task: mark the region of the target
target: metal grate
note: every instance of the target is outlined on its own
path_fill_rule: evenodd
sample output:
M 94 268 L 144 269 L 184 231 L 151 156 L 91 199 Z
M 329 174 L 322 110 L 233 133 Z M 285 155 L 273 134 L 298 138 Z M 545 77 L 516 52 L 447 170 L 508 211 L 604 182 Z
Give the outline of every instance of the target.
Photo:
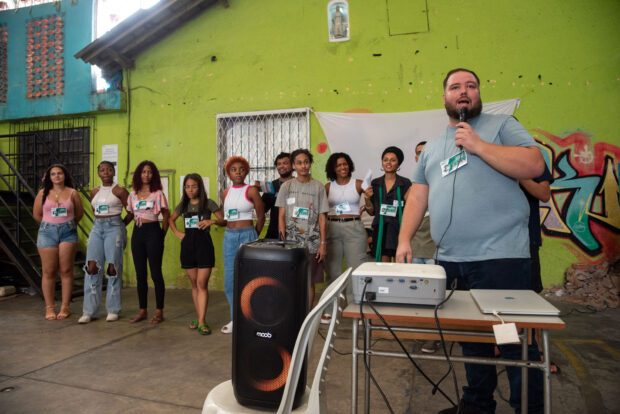
M 41 185 L 41 177 L 48 166 L 54 163 L 63 163 L 71 173 L 76 187 L 80 188 L 89 187 L 91 174 L 90 167 L 93 156 L 91 141 L 91 133 L 94 129 L 94 118 L 90 117 L 62 119 L 12 123 L 11 128 L 12 139 L 9 157 L 32 188 L 36 191 Z
M 226 160 L 233 155 L 238 155 L 247 159 L 250 165 L 250 172 L 245 183 L 252 183 L 256 180 L 262 181 L 277 179 L 277 173 L 273 164 L 276 156 L 281 152 L 291 152 L 297 148 L 309 148 L 310 138 L 310 108 L 298 108 L 283 110 L 221 114 L 217 114 L 217 134 L 218 198 L 221 203 L 221 192 L 229 186 L 229 181 L 224 170 Z

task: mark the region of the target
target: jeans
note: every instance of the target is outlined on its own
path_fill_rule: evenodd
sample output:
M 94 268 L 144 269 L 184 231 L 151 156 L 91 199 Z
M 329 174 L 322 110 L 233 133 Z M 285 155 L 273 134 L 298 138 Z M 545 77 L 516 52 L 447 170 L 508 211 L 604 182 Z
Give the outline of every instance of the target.
M 121 293 L 123 257 L 123 252 L 127 242 L 127 234 L 124 222 L 120 216 L 105 218 L 96 218 L 88 240 L 86 259 L 84 286 L 83 314 L 93 317 L 97 316 L 101 302 L 102 282 L 105 268 L 105 275 L 107 279 L 106 308 L 108 313 L 117 314 L 121 311 Z M 93 274 L 88 274 L 88 265 L 90 261 L 95 261 L 99 273 Z M 107 274 L 106 262 L 108 266 L 113 263 L 116 272 L 114 276 Z
M 447 279 L 447 287 L 451 286 L 453 280 L 457 280 L 457 290 L 480 289 L 530 289 L 530 259 L 496 259 L 492 260 L 469 262 L 451 262 L 439 261 L 439 265 L 445 268 Z M 495 365 L 465 364 L 467 383 L 463 388 L 463 401 L 477 405 L 480 409 L 491 413 L 495 412 L 496 403 L 492 397 L 497 384 L 497 374 Z M 543 381 L 542 372 L 537 369 L 528 369 L 528 413 L 543 413 Z M 521 412 L 521 367 L 506 367 L 510 388 L 510 404 L 517 414 Z M 494 344 L 476 343 L 460 343 L 464 356 L 494 357 Z M 516 360 L 521 359 L 521 345 L 500 345 L 498 347 L 502 358 Z M 535 338 L 532 333 L 532 343 L 528 347 L 528 359 L 535 361 L 540 361 L 540 356 Z
M 435 264 L 435 260 L 434 259 L 424 258 L 417 258 L 413 257 L 411 260 L 411 264 Z
M 60 243 L 65 242 L 76 243 L 78 242 L 77 229 L 75 222 L 72 220 L 66 222 L 57 224 L 55 223 L 41 222 L 38 232 L 36 244 L 38 248 L 58 247 Z
M 235 258 L 238 248 L 244 243 L 256 240 L 258 237 L 254 227 L 252 225 L 244 228 L 232 229 L 227 228 L 225 232 L 223 243 L 223 256 L 225 275 L 224 285 L 225 289 L 225 293 L 230 306 L 230 311 L 231 319 L 232 321 L 233 309 L 234 281 Z
M 135 225 L 132 236 L 131 243 L 132 255 L 136 272 L 137 288 L 140 309 L 146 309 L 147 305 L 148 289 L 147 277 L 148 273 L 147 266 L 147 259 L 155 289 L 156 303 L 156 309 L 164 309 L 165 285 L 162 272 L 162 260 L 164 245 L 164 240 L 162 230 L 158 222 L 147 222 L 139 226 Z

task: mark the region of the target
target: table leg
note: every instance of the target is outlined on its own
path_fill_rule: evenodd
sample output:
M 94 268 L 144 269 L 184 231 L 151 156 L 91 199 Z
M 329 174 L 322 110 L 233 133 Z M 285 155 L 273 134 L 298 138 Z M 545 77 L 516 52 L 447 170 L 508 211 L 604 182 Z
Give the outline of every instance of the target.
M 528 367 L 522 367 L 522 379 L 521 402 L 521 414 L 528 414 Z M 521 341 L 522 347 L 522 355 L 521 359 L 524 361 L 527 361 L 529 357 L 528 352 L 528 330 L 526 327 L 523 331 L 523 336 Z
M 358 339 L 358 319 L 352 319 L 353 323 L 352 328 L 352 374 L 351 391 L 352 395 L 351 400 L 351 414 L 357 414 L 357 383 L 358 365 L 357 367 L 358 359 L 357 349 Z
M 542 336 L 543 348 L 544 368 L 543 372 L 544 376 L 544 410 L 545 414 L 551 414 L 551 387 L 550 382 L 551 378 L 550 371 L 550 360 L 549 343 L 548 330 L 544 329 L 541 330 Z

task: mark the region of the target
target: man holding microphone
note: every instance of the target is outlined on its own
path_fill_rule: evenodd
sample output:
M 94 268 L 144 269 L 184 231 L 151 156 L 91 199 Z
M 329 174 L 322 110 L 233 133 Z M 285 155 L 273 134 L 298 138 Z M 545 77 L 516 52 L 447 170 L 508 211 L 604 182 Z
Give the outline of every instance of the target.
M 446 270 L 448 287 L 456 279 L 458 289 L 530 289 L 530 258 L 528 225 L 529 209 L 527 201 L 519 187 L 518 180 L 537 177 L 543 173 L 544 162 L 540 149 L 524 127 L 513 116 L 482 114 L 478 75 L 470 70 L 459 68 L 449 72 L 444 80 L 443 99 L 450 123 L 440 135 L 426 144 L 415 171 L 412 188 L 406 201 L 396 257 L 397 262 L 411 262 L 412 255 L 410 241 L 428 209 L 431 220 L 431 235 L 438 248 L 438 263 Z M 496 404 L 492 396 L 497 384 L 496 367 L 491 365 L 465 364 L 467 380 L 459 406 L 441 410 L 441 414 L 494 413 Z M 529 413 L 543 412 L 542 374 L 539 370 L 529 369 Z M 520 413 L 521 368 L 507 367 L 511 393 L 510 405 Z M 463 356 L 494 357 L 494 344 L 461 343 Z M 500 351 L 502 358 L 521 359 L 520 345 L 501 345 Z M 537 346 L 534 341 L 529 348 L 529 359 L 540 360 Z

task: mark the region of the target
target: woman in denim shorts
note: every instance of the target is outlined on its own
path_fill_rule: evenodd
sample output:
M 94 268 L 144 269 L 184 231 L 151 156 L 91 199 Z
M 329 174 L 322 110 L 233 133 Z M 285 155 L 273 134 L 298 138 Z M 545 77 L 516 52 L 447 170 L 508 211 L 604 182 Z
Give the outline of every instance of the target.
M 129 194 L 126 189 L 114 183 L 115 167 L 110 161 L 102 161 L 98 167 L 98 174 L 103 184 L 91 190 L 90 197 L 95 219 L 89 238 L 86 257 L 84 289 L 83 313 L 77 323 L 84 324 L 89 322 L 98 315 L 101 299 L 104 269 L 107 281 L 106 302 L 107 315 L 106 321 L 110 322 L 118 320 L 118 315 L 121 309 L 121 293 L 123 258 L 123 254 L 127 239 L 126 225 L 132 220 L 134 214 L 128 213 L 123 221 L 121 217 L 122 209 L 126 207 Z
M 72 179 L 69 172 L 63 165 L 55 164 L 46 169 L 43 179 L 43 187 L 36 196 L 33 207 L 33 216 L 40 224 L 37 239 L 37 245 L 42 265 L 42 289 L 46 305 L 46 320 L 65 319 L 70 315 L 70 302 L 73 284 L 73 269 L 78 240 L 76 226 L 83 214 L 83 208 L 78 194 L 73 188 Z M 56 277 L 60 271 L 62 294 L 62 300 L 59 313 L 55 314 L 55 300 L 54 296 Z

